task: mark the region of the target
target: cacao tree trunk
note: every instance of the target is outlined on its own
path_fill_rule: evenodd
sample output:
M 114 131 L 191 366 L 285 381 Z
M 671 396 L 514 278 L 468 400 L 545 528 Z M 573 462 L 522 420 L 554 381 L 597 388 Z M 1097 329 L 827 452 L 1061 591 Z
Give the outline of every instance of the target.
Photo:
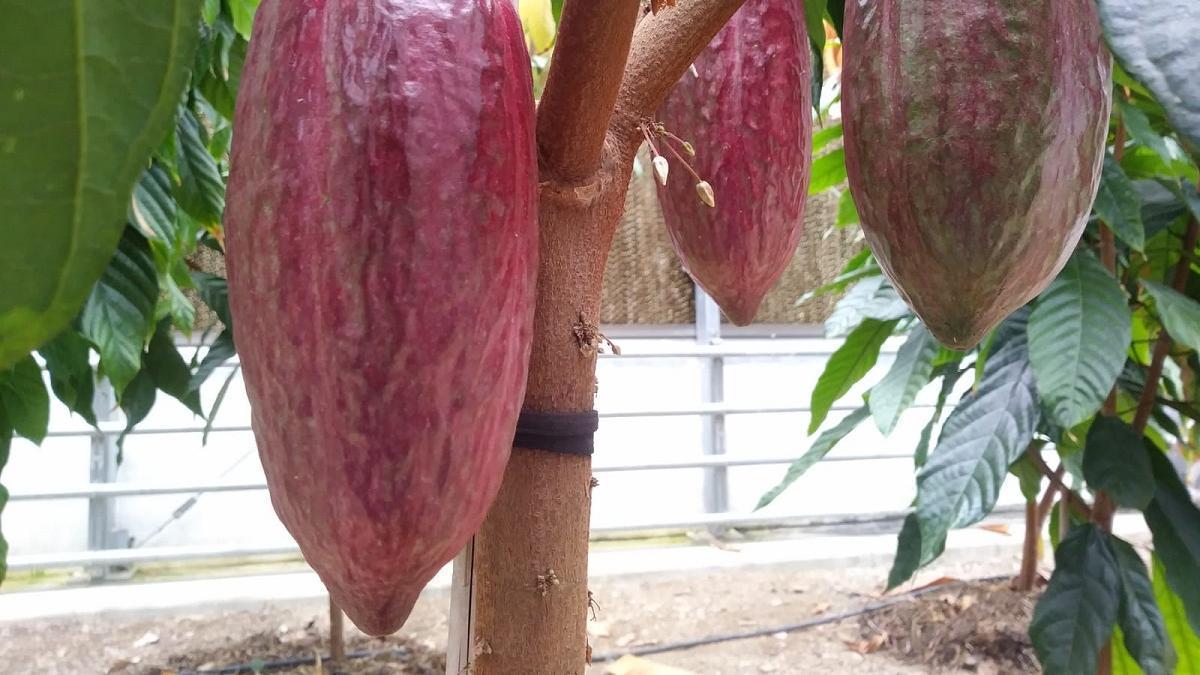
M 1040 529 L 1040 520 L 1037 500 L 1029 499 L 1026 501 L 1025 530 L 1020 571 L 1016 583 L 1016 590 L 1026 592 L 1031 591 L 1036 581 L 1038 556 L 1038 548 Z
M 582 673 L 588 654 L 585 625 L 588 605 L 587 566 L 592 479 L 590 458 L 517 448 L 513 452 L 498 496 L 473 544 L 472 672 L 476 675 L 505 675 L 513 673 Z M 603 171 L 597 180 L 578 186 L 542 185 L 539 217 L 541 233 L 537 307 L 529 378 L 524 409 L 542 412 L 584 412 L 594 409 L 596 344 L 578 336 L 598 328 L 602 277 L 613 232 L 622 212 L 631 159 Z

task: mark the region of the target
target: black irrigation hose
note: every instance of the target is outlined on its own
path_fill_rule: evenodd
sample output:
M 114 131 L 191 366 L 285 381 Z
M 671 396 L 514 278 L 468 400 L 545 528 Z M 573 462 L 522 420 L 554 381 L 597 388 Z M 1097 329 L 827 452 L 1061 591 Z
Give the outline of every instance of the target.
M 726 642 L 767 636 L 779 633 L 788 633 L 840 621 L 873 612 L 908 601 L 926 594 L 978 583 L 988 583 L 1010 578 L 1010 574 L 989 577 L 925 587 L 860 607 L 856 609 L 832 614 L 826 614 L 801 622 L 779 626 L 735 633 L 713 635 L 701 638 L 598 654 L 592 657 L 592 663 L 602 663 L 614 661 L 626 655 L 641 656 L 677 651 Z
M 914 599 L 927 594 L 979 583 L 989 583 L 1011 578 L 1011 574 L 992 576 L 925 587 L 851 610 L 830 614 L 826 614 L 801 622 L 735 633 L 711 635 L 706 637 L 604 653 L 593 655 L 591 663 L 604 663 L 616 660 L 626 655 L 643 656 L 683 650 L 720 643 L 768 636 L 780 633 L 788 633 L 837 622 L 870 613 Z M 306 665 L 315 665 L 317 656 L 230 665 L 214 669 L 194 670 L 180 670 L 178 675 L 234 675 L 245 672 L 262 672 Z M 345 659 L 350 660 L 393 654 L 404 655 L 410 651 L 404 647 L 379 650 L 365 650 L 346 653 Z

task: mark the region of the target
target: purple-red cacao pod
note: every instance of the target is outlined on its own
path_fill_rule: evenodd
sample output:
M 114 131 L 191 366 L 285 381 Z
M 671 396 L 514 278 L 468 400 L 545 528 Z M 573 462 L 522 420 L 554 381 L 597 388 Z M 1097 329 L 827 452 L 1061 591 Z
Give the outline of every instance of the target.
M 848 177 L 865 235 L 879 263 L 905 299 L 937 338 L 953 348 L 969 349 L 1005 317 L 1041 292 L 1063 267 L 1083 232 L 1098 185 L 1111 105 L 1111 58 L 1103 43 L 1094 0 L 852 0 L 846 4 L 842 105 Z
M 716 207 L 708 206 L 699 194 L 696 180 L 666 147 L 674 141 L 660 137 L 655 144 L 672 165 L 667 183 L 658 190 L 668 232 L 684 268 L 736 325 L 750 324 L 767 292 L 779 279 L 791 261 L 802 235 L 811 164 L 811 56 L 804 18 L 804 3 L 793 0 L 747 0 L 696 60 L 694 73 L 685 73 L 657 114 L 667 131 L 690 141 L 697 155 L 693 158 L 679 152 L 711 187 Z
M 480 524 L 499 487 L 522 401 L 531 340 L 537 252 L 534 114 L 529 63 L 520 24 L 511 0 L 265 0 L 259 9 L 237 104 L 226 222 L 230 301 L 258 446 L 274 507 L 339 606 L 366 633 L 379 636 L 399 629 L 428 580 L 461 549 Z

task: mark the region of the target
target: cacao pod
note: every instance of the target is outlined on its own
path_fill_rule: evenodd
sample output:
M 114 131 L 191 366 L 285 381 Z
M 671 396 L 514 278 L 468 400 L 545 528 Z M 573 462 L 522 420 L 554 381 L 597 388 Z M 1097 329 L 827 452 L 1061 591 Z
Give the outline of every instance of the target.
M 696 60 L 694 73 L 685 73 L 659 111 L 659 119 L 668 131 L 690 139 L 697 154 L 693 160 L 680 152 L 712 189 L 708 191 L 678 165 L 658 191 L 668 232 L 684 268 L 736 325 L 750 324 L 767 292 L 778 281 L 792 259 L 802 235 L 811 164 L 811 54 L 804 21 L 804 3 L 793 0 L 747 0 Z M 662 145 L 673 143 L 662 136 L 656 143 L 673 164 L 679 161 Z
M 884 271 L 931 332 L 948 347 L 969 349 L 1005 317 L 1040 293 L 1064 266 L 1083 231 L 1098 186 L 1111 104 L 1111 58 L 1104 46 L 1094 0 L 855 0 L 847 3 L 842 101 L 847 174 L 866 238 Z
M 529 60 L 516 11 L 510 0 L 447 0 L 415 3 L 392 0 L 265 0 L 259 9 L 237 104 L 226 227 L 230 304 L 260 453 L 273 505 L 335 601 L 364 632 L 379 636 L 399 629 L 427 581 L 460 550 L 480 524 L 500 485 L 523 395 L 532 333 L 537 248 L 534 116 Z

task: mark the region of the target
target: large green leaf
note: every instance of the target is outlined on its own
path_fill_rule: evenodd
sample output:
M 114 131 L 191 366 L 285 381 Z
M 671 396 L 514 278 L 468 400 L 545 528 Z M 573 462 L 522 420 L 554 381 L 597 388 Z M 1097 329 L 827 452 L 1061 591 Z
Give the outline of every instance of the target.
M 200 223 L 212 226 L 220 223 L 225 203 L 225 186 L 216 162 L 208 149 L 207 133 L 193 111 L 185 106 L 180 106 L 176 131 L 176 163 L 180 180 L 176 193 L 180 206 Z
M 847 177 L 844 149 L 838 148 L 812 160 L 812 164 L 809 194 L 815 195 L 840 185 L 846 181 Z
M 1200 673 L 1200 633 L 1193 629 L 1189 622 L 1183 603 L 1168 583 L 1166 573 L 1160 558 L 1157 554 L 1152 558 L 1152 589 L 1163 618 L 1165 629 L 1170 640 L 1176 660 L 1176 673 L 1181 675 Z
M 1159 314 L 1165 327 L 1172 339 L 1191 349 L 1200 351 L 1200 303 L 1166 286 L 1142 279 L 1142 285 L 1154 299 Z
M 1146 87 L 1163 106 L 1172 125 L 1193 146 L 1200 147 L 1200 80 L 1195 76 L 1200 70 L 1200 4 L 1193 0 L 1099 0 L 1100 17 L 1109 45 L 1126 72 Z
M 826 12 L 826 0 L 804 0 L 805 20 L 808 34 L 814 49 L 820 52 L 824 47 L 826 39 L 823 20 Z
M 1009 337 L 989 359 L 983 376 L 973 392 L 958 405 L 944 426 L 937 445 L 918 475 L 918 491 L 915 514 L 922 548 L 920 556 L 898 556 L 891 573 L 892 585 L 908 579 L 918 567 L 931 561 L 940 549 L 950 528 L 970 525 L 985 517 L 994 506 L 1010 466 L 1025 450 L 1034 434 L 1040 414 L 1025 342 L 1020 336 Z
M 1049 675 L 1089 675 L 1096 672 L 1099 651 L 1112 634 L 1120 603 L 1120 576 L 1115 558 L 1106 539 L 1107 535 L 1092 524 L 1076 527 L 1061 543 L 1056 552 L 1056 566 L 1047 588 L 1037 604 L 1029 630 L 1031 640 L 1045 673 Z
M 910 310 L 888 280 L 879 274 L 872 274 L 854 285 L 838 303 L 824 324 L 826 337 L 832 338 L 847 335 L 865 319 L 874 319 L 885 321 L 902 318 L 910 314 Z M 875 271 L 873 265 L 869 269 Z
M 13 365 L 0 370 L 0 405 L 5 409 L 5 427 L 36 443 L 41 443 L 47 432 L 49 416 L 49 395 L 42 377 L 41 369 L 33 357 L 27 356 Z
M 933 361 L 939 351 L 940 345 L 922 323 L 913 328 L 885 377 L 870 390 L 869 406 L 878 428 L 885 435 L 890 434 L 901 415 L 911 405 L 917 394 L 930 380 L 933 370 Z
M 802 457 L 791 464 L 782 480 L 760 498 L 755 510 L 761 509 L 770 504 L 810 468 L 821 460 L 847 435 L 870 415 L 867 407 L 863 406 L 850 413 L 837 424 L 819 435 Z
M 148 369 L 141 369 L 128 384 L 121 397 L 120 406 L 126 418 L 126 426 L 117 439 L 118 453 L 118 462 L 123 459 L 123 444 L 128 434 L 147 417 L 155 402 L 157 389 L 153 377 Z
M 874 367 L 883 344 L 891 334 L 897 322 L 866 319 L 848 336 L 843 344 L 832 354 L 816 384 L 811 397 L 809 434 L 813 433 L 821 426 L 833 404 L 844 395 Z
M 1186 488 L 1169 460 L 1161 452 L 1150 455 L 1157 485 L 1154 498 L 1143 514 L 1152 534 L 1155 550 L 1163 564 L 1166 580 L 1181 600 L 1193 630 L 1200 633 L 1200 510 L 1193 502 Z
M 1105 491 L 1121 506 L 1141 509 L 1147 507 L 1155 492 L 1155 481 L 1151 466 L 1149 452 L 1159 452 L 1145 446 L 1143 438 L 1134 428 L 1119 418 L 1101 415 L 1094 420 L 1087 434 L 1083 459 L 1083 471 L 1090 489 Z
M 1141 558 L 1130 544 L 1110 534 L 1108 538 L 1109 547 L 1114 555 L 1120 580 L 1120 600 L 1117 617 L 1125 647 L 1134 658 L 1146 675 L 1168 675 L 1173 672 L 1174 657 L 1146 567 Z
M 1098 216 L 1111 227 L 1116 236 L 1133 248 L 1140 251 L 1144 248 L 1145 240 L 1144 228 L 1141 217 L 1141 200 L 1134 185 L 1122 168 L 1111 155 L 1106 155 L 1096 198 L 1093 207 Z
M 168 127 L 187 76 L 200 23 L 200 3 L 196 0 L 132 1 L 0 0 L 0 102 L 0 210 L 6 222 L 0 229 L 0 355 L 0 368 L 11 364 L 61 331 L 77 312 L 113 254 L 123 228 L 133 186 Z
M 198 390 L 191 387 L 191 372 L 186 362 L 179 353 L 172 338 L 170 320 L 160 322 L 150 342 L 144 357 L 144 367 L 149 373 L 158 389 L 177 399 L 196 415 L 204 416 Z
M 932 416 L 921 432 L 917 447 L 914 452 L 914 464 L 918 469 L 926 463 L 934 429 L 940 421 L 949 396 L 952 392 L 965 371 L 959 368 L 960 360 L 947 365 L 942 376 L 941 386 Z
M 95 386 L 95 374 L 89 360 L 90 344 L 74 328 L 67 328 L 38 351 L 45 361 L 50 378 L 51 387 L 58 399 L 64 403 L 72 412 L 81 416 L 90 424 L 96 425 L 93 403 Z
M 1064 428 L 1073 427 L 1097 412 L 1114 384 L 1124 365 L 1132 336 L 1131 315 L 1124 292 L 1117 281 L 1090 252 L 1080 251 L 1073 256 L 1048 289 L 1042 294 L 1030 316 L 1028 326 L 1028 347 L 1039 394 L 1054 421 Z
M 154 326 L 154 313 L 158 295 L 157 275 L 152 255 L 145 239 L 132 228 L 127 228 L 111 263 L 93 289 L 81 316 L 81 331 L 95 346 L 101 357 L 100 366 L 119 396 L 141 367 L 141 358 L 146 339 Z

